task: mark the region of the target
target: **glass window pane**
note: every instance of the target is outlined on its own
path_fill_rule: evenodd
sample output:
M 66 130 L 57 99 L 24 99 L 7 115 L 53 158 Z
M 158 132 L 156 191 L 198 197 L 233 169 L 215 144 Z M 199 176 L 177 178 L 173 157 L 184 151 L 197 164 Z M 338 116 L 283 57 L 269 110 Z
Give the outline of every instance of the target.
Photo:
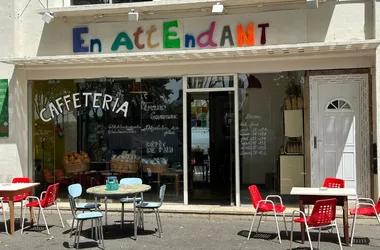
M 182 78 L 168 78 L 146 79 L 139 80 L 118 78 L 119 79 L 95 79 L 32 81 L 32 106 L 34 111 L 32 116 L 33 132 L 32 142 L 35 180 L 42 183 L 41 188 L 56 181 L 66 185 L 69 179 L 82 184 L 84 190 L 90 186 L 101 185 L 105 184 L 106 177 L 110 175 L 117 175 L 119 179 L 127 176 L 143 178 L 143 183 L 151 184 L 152 190 L 144 195 L 144 199 L 156 199 L 158 188 L 157 182 L 175 184 L 168 186 L 166 200 L 182 202 L 183 198 L 181 185 L 183 161 L 182 134 Z M 140 168 L 140 164 L 148 164 L 153 173 L 149 173 Z M 60 198 L 67 199 L 67 190 L 62 188 Z M 163 171 L 157 172 L 158 167 Z
M 199 77 L 189 77 L 188 80 L 188 88 L 192 89 L 195 88 L 224 88 L 233 87 L 233 76 L 201 76 Z
M 289 194 L 292 187 L 305 187 L 304 177 L 303 140 L 302 136 L 303 120 L 303 96 L 305 71 L 272 73 L 262 74 L 238 74 L 239 88 L 239 128 L 241 181 L 241 204 L 251 204 L 251 199 L 247 189 L 251 185 L 256 185 L 263 198 L 270 194 L 277 194 L 282 196 L 285 203 L 296 203 L 297 199 Z
M 72 0 L 72 5 L 83 5 L 100 4 L 105 4 L 109 3 L 109 0 Z

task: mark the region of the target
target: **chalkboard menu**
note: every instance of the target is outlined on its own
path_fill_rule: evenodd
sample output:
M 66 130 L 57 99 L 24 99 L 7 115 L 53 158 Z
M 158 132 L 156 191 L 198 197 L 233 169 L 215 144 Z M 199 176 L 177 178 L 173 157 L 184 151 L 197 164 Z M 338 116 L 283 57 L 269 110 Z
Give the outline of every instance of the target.
M 254 156 L 267 156 L 267 138 L 268 128 L 262 126 L 261 121 L 262 116 L 247 113 L 242 119 L 240 125 L 240 155 L 253 157 Z
M 164 156 L 172 160 L 179 160 L 175 158 L 182 155 L 182 148 L 178 146 L 182 143 L 182 138 L 181 127 L 182 115 L 177 113 L 173 108 L 171 104 L 164 105 L 147 104 L 143 104 L 142 109 L 143 124 L 141 129 L 142 135 L 143 148 L 145 148 L 146 154 L 148 156 L 152 156 L 159 155 Z

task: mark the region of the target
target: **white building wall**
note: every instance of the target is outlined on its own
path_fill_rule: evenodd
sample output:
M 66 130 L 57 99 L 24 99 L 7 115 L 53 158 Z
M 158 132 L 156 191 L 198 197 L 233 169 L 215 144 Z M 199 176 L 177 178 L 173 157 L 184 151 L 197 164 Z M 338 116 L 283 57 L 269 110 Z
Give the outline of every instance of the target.
M 32 159 L 28 157 L 28 102 L 27 79 L 46 79 L 103 77 L 107 76 L 112 77 L 125 76 L 132 77 L 153 76 L 181 75 L 186 74 L 238 72 L 270 72 L 290 70 L 369 67 L 375 67 L 373 57 L 367 56 L 357 58 L 294 58 L 297 60 L 283 60 L 254 62 L 242 64 L 231 64 L 231 62 L 192 65 L 184 67 L 182 65 L 133 67 L 105 67 L 94 70 L 90 68 L 84 69 L 75 68 L 62 70 L 45 70 L 41 71 L 35 70 L 25 71 L 20 69 L 14 70 L 13 66 L 0 64 L 0 78 L 10 78 L 10 138 L 0 138 L 0 144 L 12 143 L 17 145 L 20 165 L 13 168 L 16 174 L 28 175 L 28 167 Z M 0 57 L 19 57 L 43 55 L 59 53 L 60 47 L 50 42 L 59 38 L 70 46 L 72 42 L 71 33 L 66 33 L 76 24 L 86 24 L 100 22 L 92 17 L 86 18 L 56 18 L 49 24 L 45 24 L 35 10 L 43 8 L 37 0 L 31 0 L 28 6 L 29 0 L 0 1 L 0 19 L 2 24 L 0 30 L 2 34 L 7 34 L 0 45 Z M 320 3 L 319 9 L 309 10 L 303 10 L 305 14 L 300 22 L 306 22 L 306 27 L 304 32 L 305 42 L 324 42 L 362 40 L 374 38 L 373 29 L 377 27 L 376 31 L 380 35 L 380 15 L 376 15 L 376 26 L 373 22 L 374 18 L 372 8 L 374 1 L 362 1 L 349 2 L 329 1 L 325 3 Z M 67 6 L 68 0 L 41 0 L 44 5 L 49 8 Z M 125 17 L 115 17 L 106 21 L 125 21 Z M 377 12 L 380 8 L 380 3 L 376 1 Z M 198 13 L 188 13 L 193 16 Z M 162 18 L 158 15 L 154 18 Z M 45 46 L 50 47 L 47 51 Z

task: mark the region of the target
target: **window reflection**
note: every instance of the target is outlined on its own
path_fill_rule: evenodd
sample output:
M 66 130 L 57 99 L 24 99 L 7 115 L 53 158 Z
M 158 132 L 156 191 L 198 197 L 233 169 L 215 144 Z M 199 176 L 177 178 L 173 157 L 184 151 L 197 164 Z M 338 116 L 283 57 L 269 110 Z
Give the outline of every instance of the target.
M 32 81 L 33 131 L 33 137 L 32 142 L 35 171 L 34 178 L 46 185 L 41 185 L 42 189 L 47 185 L 58 181 L 63 185 L 69 185 L 71 181 L 80 183 L 85 187 L 104 184 L 106 176 L 117 175 L 119 178 L 133 176 L 142 178 L 144 182 L 152 185 L 152 193 L 156 192 L 159 184 L 168 183 L 167 198 L 174 201 L 182 201 L 182 122 L 182 78 L 126 79 L 117 79 L 94 79 L 39 81 Z M 66 188 L 62 187 L 62 198 L 66 198 Z

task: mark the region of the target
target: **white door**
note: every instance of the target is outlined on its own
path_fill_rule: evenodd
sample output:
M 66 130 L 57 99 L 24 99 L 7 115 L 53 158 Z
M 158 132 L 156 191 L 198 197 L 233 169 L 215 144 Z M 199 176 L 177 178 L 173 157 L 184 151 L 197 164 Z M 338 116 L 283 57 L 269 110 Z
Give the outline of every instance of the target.
M 357 166 L 361 165 L 362 155 L 361 149 L 363 137 L 360 134 L 363 116 L 360 115 L 361 107 L 360 93 L 362 81 L 357 81 L 357 79 L 351 79 L 349 75 L 337 75 L 333 76 L 314 76 L 310 77 L 311 95 L 311 160 L 312 186 L 317 187 L 321 187 L 326 177 L 334 177 L 344 179 L 346 187 L 355 188 L 358 194 L 362 194 L 367 192 L 367 188 L 362 187 L 369 184 L 360 179 L 358 184 L 357 172 L 362 170 Z M 362 131 L 369 131 L 362 128 Z

